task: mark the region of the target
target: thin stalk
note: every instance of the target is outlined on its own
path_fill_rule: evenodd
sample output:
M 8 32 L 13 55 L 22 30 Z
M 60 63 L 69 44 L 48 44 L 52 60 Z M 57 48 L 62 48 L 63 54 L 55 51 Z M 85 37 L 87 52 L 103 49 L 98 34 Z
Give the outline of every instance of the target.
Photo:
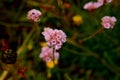
M 55 51 L 55 47 L 53 47 L 53 62 L 55 66 L 55 55 L 54 57 Z
M 57 8 L 60 13 L 61 9 L 62 8 L 60 8 L 57 0 L 54 0 L 54 4 L 56 8 Z
M 27 43 L 30 39 L 31 38 L 34 31 L 33 32 L 33 28 L 30 33 L 29 31 L 29 33 L 21 46 L 17 51 L 18 56 L 25 47 Z
M 82 50 L 87 52 L 87 54 L 89 54 L 96 58 L 97 59 L 102 63 L 111 71 L 117 74 L 120 74 L 120 70 L 118 68 L 117 70 L 115 66 L 112 66 L 106 62 L 104 58 L 101 58 L 98 54 L 93 52 L 87 48 L 83 46 L 78 44 L 74 41 L 68 38 L 67 41 L 68 43 L 73 45 L 81 49 L 82 49 Z
M 82 42 L 86 41 L 92 38 L 102 31 L 104 28 L 102 26 L 101 28 L 96 31 L 96 32 L 89 36 L 83 39 Z
M 65 76 L 67 80 L 72 80 L 68 74 L 66 73 L 63 75 Z
M 37 30 L 37 23 L 36 22 L 32 23 L 34 24 L 33 29 L 34 27 L 34 32 L 38 31 Z

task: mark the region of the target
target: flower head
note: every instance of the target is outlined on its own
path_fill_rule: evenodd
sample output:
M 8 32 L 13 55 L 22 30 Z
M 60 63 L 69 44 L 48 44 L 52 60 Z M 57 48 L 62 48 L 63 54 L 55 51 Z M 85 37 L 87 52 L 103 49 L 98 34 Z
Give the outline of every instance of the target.
M 82 24 L 83 20 L 82 21 L 82 16 L 78 15 L 76 15 L 72 17 L 72 19 L 74 23 L 74 24 L 78 25 Z
M 54 30 L 50 28 L 45 28 L 43 33 L 42 31 L 43 37 L 44 35 L 46 42 L 47 40 L 47 45 L 53 47 L 57 50 L 60 49 L 63 43 L 66 42 L 66 34 L 61 30 L 54 29 Z
M 43 14 L 39 11 L 40 10 L 32 9 L 28 12 L 27 18 L 32 21 L 35 22 L 41 21 L 40 20 L 40 16 Z
M 54 53 L 53 48 L 45 47 L 43 47 L 41 53 L 40 54 L 40 58 L 42 58 L 45 62 L 49 62 L 52 61 L 53 57 L 53 53 L 54 55 L 54 59 L 57 60 L 59 59 L 59 53 L 55 51 Z
M 101 2 L 89 2 L 85 4 L 83 8 L 89 10 L 89 11 L 93 11 L 103 5 L 103 3 Z
M 98 2 L 102 2 L 103 4 L 107 4 L 112 2 L 112 0 L 98 0 Z
M 115 17 L 113 16 L 114 17 L 106 16 L 101 19 L 102 21 L 102 23 L 101 23 L 103 27 L 107 29 L 112 28 L 114 27 L 112 26 L 114 26 L 116 21 L 117 21 Z
M 113 1 L 111 0 L 105 0 L 105 3 L 111 3 Z

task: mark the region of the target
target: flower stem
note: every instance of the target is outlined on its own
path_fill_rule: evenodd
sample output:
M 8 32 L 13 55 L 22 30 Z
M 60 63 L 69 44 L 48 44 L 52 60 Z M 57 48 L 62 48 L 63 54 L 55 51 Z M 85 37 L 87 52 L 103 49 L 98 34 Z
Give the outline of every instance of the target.
M 102 31 L 104 28 L 102 26 L 101 28 L 96 31 L 96 32 L 89 36 L 83 39 L 82 42 L 86 41 L 92 38 Z
M 35 21 L 33 24 L 34 32 L 36 32 L 37 28 L 37 23 Z
M 53 62 L 55 66 L 55 55 L 54 57 L 55 51 L 55 47 L 53 47 Z
M 101 57 L 96 53 L 95 53 L 87 48 L 83 46 L 78 44 L 74 41 L 68 38 L 67 41 L 68 43 L 73 45 L 81 49 L 82 50 L 87 52 L 87 54 L 89 54 L 97 59 L 103 64 L 105 64 L 103 65 L 107 67 L 105 68 L 107 68 L 111 71 L 117 74 L 120 74 L 120 70 L 117 68 L 118 67 L 114 65 L 113 67 L 112 65 L 107 63 L 105 59 Z

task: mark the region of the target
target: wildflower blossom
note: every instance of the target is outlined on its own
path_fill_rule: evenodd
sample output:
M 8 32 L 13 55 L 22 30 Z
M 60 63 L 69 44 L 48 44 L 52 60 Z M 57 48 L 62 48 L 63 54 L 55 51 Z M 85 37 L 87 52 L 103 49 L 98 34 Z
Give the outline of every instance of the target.
M 89 2 L 85 4 L 83 8 L 89 10 L 89 11 L 93 11 L 103 5 L 103 3 L 101 2 Z
M 111 0 L 105 0 L 105 3 L 111 3 L 113 1 Z
M 112 0 L 98 0 L 98 2 L 102 2 L 103 4 L 107 4 L 112 2 Z
M 55 51 L 52 51 L 55 49 L 51 48 L 50 48 L 46 46 L 47 47 L 43 47 L 41 53 L 40 54 L 40 58 L 42 58 L 45 62 L 49 62 L 53 60 L 53 56 L 54 54 L 54 59 L 57 60 L 59 59 L 59 53 Z
M 115 17 L 113 16 L 114 17 L 106 16 L 101 19 L 102 21 L 102 23 L 101 23 L 103 27 L 107 29 L 112 28 L 114 27 L 112 26 L 114 26 L 116 21 L 117 21 Z
M 28 19 L 34 22 L 36 22 L 40 21 L 40 17 L 42 14 L 39 10 L 33 9 L 29 11 L 27 17 Z
M 66 42 L 66 34 L 61 30 L 54 29 L 56 30 L 54 30 L 50 28 L 45 28 L 43 33 L 42 31 L 43 36 L 44 35 L 46 42 L 47 40 L 47 45 L 51 47 L 53 47 L 57 50 L 60 49 L 63 43 Z
M 53 60 L 55 61 L 46 62 L 46 66 L 51 69 L 54 68 L 55 64 L 58 64 L 58 60 Z
M 82 24 L 83 20 L 82 21 L 82 16 L 78 15 L 76 15 L 72 17 L 72 19 L 74 23 L 74 24 L 78 25 Z

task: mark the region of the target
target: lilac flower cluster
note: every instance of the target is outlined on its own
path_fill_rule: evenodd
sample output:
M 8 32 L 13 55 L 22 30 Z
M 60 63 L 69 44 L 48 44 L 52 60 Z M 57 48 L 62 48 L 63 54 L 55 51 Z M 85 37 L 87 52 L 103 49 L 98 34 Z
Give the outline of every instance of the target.
M 41 21 L 40 20 L 40 16 L 43 14 L 39 11 L 40 10 L 32 9 L 28 12 L 27 18 L 32 21 L 35 22 Z
M 113 1 L 111 0 L 98 0 L 97 2 L 93 2 L 91 1 L 85 4 L 83 8 L 89 10 L 89 11 L 93 11 L 98 8 L 102 6 L 103 4 L 107 4 Z
M 43 37 L 44 36 L 48 46 L 47 47 L 43 47 L 42 50 L 41 54 L 40 55 L 40 59 L 41 57 L 44 61 L 48 62 L 55 59 L 56 60 L 60 59 L 59 58 L 59 53 L 55 50 L 59 50 L 61 48 L 62 44 L 66 42 L 66 37 L 67 37 L 65 33 L 61 30 L 55 29 L 54 30 L 50 28 L 44 28 L 44 32 L 42 32 Z
M 114 17 L 106 16 L 101 19 L 102 21 L 102 23 L 101 23 L 104 28 L 109 29 L 114 27 L 112 26 L 114 26 L 116 21 L 117 21 L 115 17 L 113 16 Z

